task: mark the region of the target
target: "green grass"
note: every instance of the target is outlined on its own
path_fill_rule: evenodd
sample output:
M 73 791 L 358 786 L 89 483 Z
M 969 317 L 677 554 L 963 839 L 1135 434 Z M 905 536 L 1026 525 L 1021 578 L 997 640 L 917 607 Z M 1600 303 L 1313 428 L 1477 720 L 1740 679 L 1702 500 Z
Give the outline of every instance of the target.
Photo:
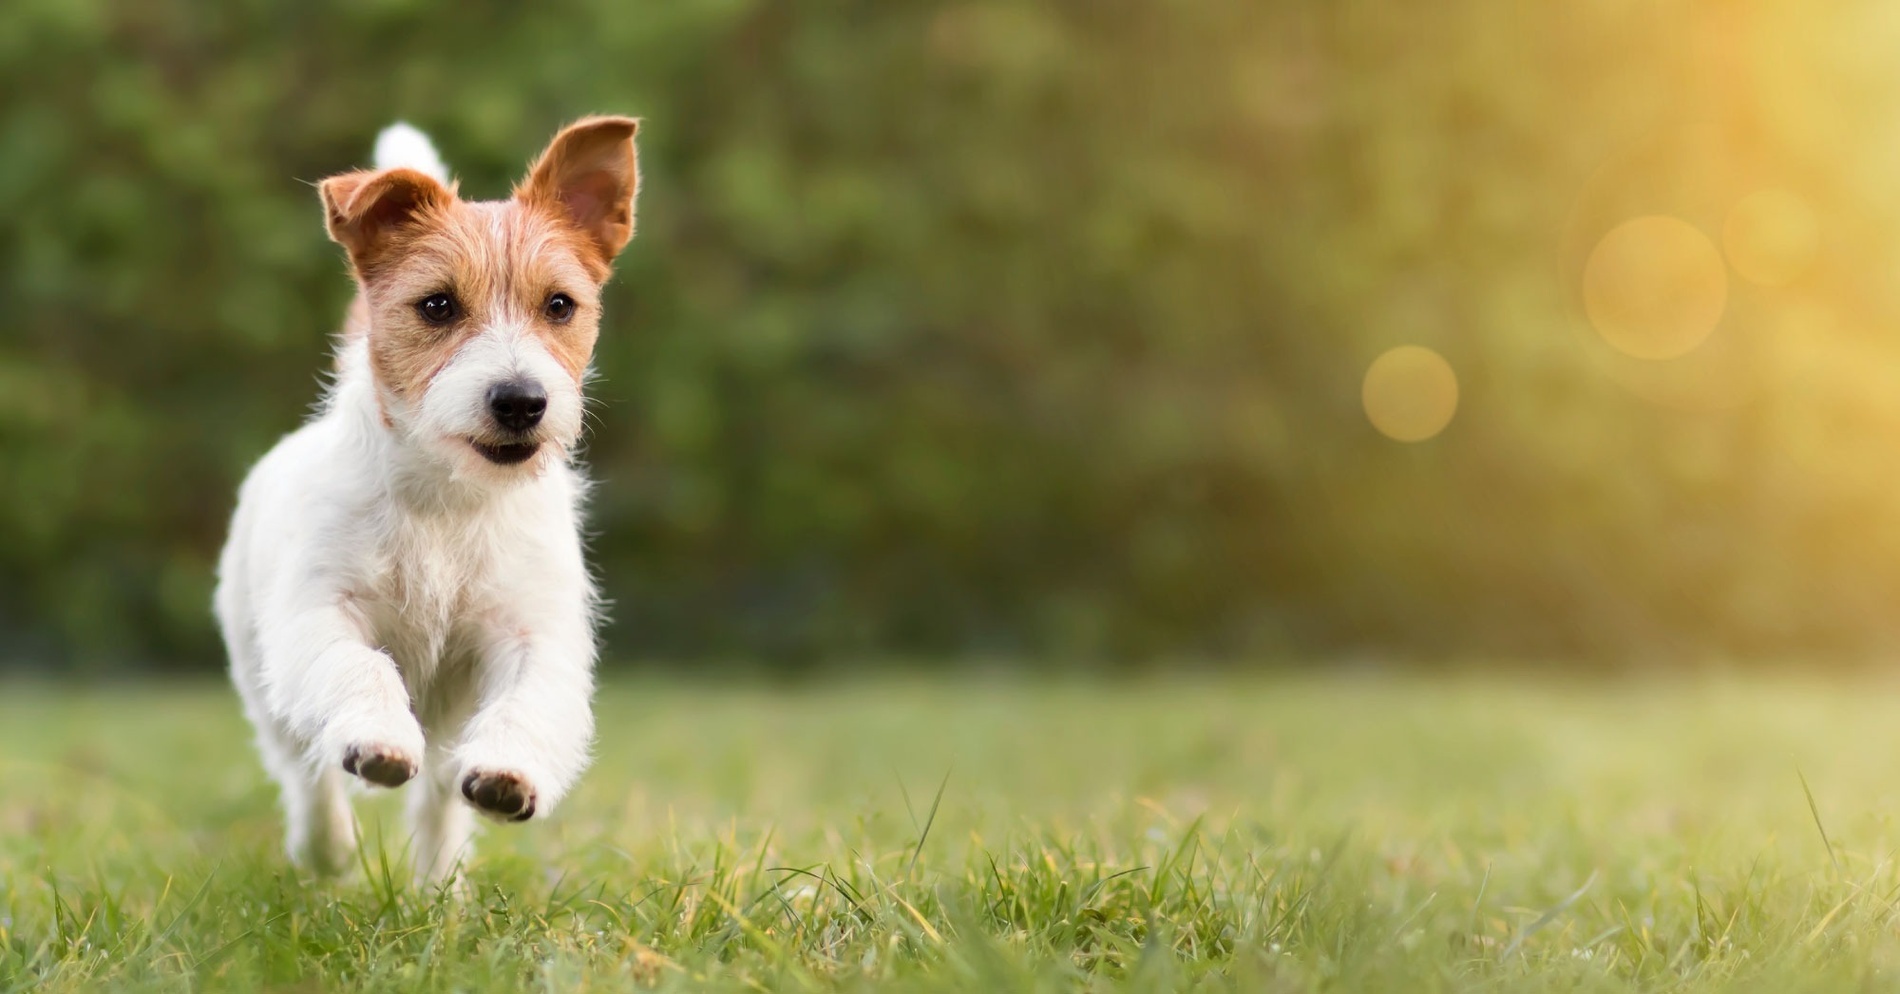
M 396 797 L 365 799 L 365 870 L 339 882 L 301 880 L 280 857 L 275 805 L 231 696 L 221 685 L 73 690 L 0 684 L 0 989 L 580 990 L 584 989 L 1361 990 L 1724 990 L 1891 989 L 1899 966 L 1900 687 L 1784 680 L 1595 684 L 1344 679 L 1120 683 L 887 682 L 780 689 L 621 681 L 602 693 L 600 762 L 554 821 L 486 832 L 467 899 L 416 891 L 405 880 Z

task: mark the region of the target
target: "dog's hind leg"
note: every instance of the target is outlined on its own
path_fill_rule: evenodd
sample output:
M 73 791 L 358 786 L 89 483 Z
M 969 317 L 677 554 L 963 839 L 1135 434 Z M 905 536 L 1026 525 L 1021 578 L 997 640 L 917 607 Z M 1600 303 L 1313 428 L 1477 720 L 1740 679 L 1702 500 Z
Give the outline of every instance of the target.
M 407 807 L 416 880 L 431 887 L 457 881 L 464 865 L 472 853 L 472 839 L 475 832 L 475 814 L 458 798 L 453 751 L 460 731 L 474 705 L 475 687 L 470 683 L 467 665 L 453 665 L 442 668 L 443 676 L 422 699 L 420 714 L 428 742 L 422 772 L 412 783 Z
M 345 873 L 351 866 L 357 845 L 357 827 L 347 793 L 345 775 L 336 769 L 324 769 L 311 776 L 306 768 L 299 765 L 298 780 L 283 778 L 283 801 L 287 819 L 287 848 L 293 861 L 318 873 L 327 875 Z
M 347 792 L 345 775 L 336 768 L 312 769 L 307 759 L 307 749 L 295 742 L 284 728 L 266 716 L 258 721 L 258 741 L 265 766 L 280 785 L 282 807 L 286 818 L 286 850 L 294 863 L 321 875 L 338 875 L 350 869 L 358 842 L 357 825 Z
M 459 799 L 446 752 L 438 757 L 433 749 L 423 774 L 411 783 L 408 813 L 413 833 L 412 852 L 417 880 L 429 886 L 438 886 L 458 878 L 463 864 L 471 854 L 475 823 L 474 812 Z
M 308 748 L 266 710 L 255 664 L 255 648 L 244 638 L 241 630 L 226 633 L 232 657 L 232 674 L 252 723 L 265 768 L 280 786 L 281 801 L 286 817 L 286 850 L 297 865 L 325 875 L 341 873 L 350 867 L 357 843 L 357 828 L 342 772 L 334 768 L 313 769 L 308 760 Z

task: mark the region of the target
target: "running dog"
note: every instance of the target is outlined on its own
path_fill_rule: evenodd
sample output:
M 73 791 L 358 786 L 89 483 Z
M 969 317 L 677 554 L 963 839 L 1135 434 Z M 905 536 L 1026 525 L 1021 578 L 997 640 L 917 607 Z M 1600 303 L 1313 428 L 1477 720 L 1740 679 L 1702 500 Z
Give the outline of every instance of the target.
M 427 136 L 402 123 L 386 129 L 375 144 L 375 168 L 332 176 L 318 185 L 328 235 L 345 250 L 358 289 L 336 347 L 334 380 L 314 418 L 272 448 L 245 480 L 221 561 L 215 603 L 235 680 L 268 770 L 281 786 L 290 858 L 319 873 L 341 872 L 351 864 L 358 836 L 347 790 L 351 778 L 389 789 L 416 779 L 408 802 L 417 875 L 428 883 L 452 880 L 469 850 L 476 812 L 506 823 L 544 817 L 574 785 L 589 761 L 597 599 L 583 555 L 580 510 L 588 484 L 574 461 L 583 429 L 583 399 L 612 261 L 633 235 L 638 173 L 633 118 L 592 116 L 559 132 L 506 201 L 463 201 Z

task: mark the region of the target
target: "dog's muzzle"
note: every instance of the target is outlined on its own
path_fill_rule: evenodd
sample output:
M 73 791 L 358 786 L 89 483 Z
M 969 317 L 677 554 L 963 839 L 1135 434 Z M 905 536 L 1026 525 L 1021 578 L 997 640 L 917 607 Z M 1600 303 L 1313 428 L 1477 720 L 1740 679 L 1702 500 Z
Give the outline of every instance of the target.
M 538 383 L 528 379 L 517 379 L 495 384 L 487 391 L 486 402 L 489 417 L 504 436 L 517 436 L 500 440 L 471 439 L 471 444 L 479 454 L 492 463 L 500 465 L 513 465 L 528 461 L 538 450 L 541 443 L 531 435 L 546 413 L 548 402 L 546 390 Z

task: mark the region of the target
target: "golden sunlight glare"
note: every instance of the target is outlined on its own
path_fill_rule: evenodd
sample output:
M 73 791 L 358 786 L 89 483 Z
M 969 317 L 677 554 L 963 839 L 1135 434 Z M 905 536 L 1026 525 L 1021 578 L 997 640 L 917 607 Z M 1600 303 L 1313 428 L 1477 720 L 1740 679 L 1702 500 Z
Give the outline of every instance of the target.
M 1362 402 L 1368 418 L 1378 431 L 1395 440 L 1409 442 L 1423 441 L 1438 435 L 1452 420 L 1458 404 L 1459 388 L 1456 375 L 1449 363 L 1435 351 L 1421 346 L 1401 346 L 1386 351 L 1371 364 L 1365 375 L 1362 390 Z
M 1645 359 L 1670 359 L 1694 350 L 1714 331 L 1726 306 L 1728 290 L 1726 269 L 1720 254 L 1707 236 L 1684 220 L 1652 214 L 1622 223 L 1603 237 L 1589 256 L 1583 276 L 1583 299 L 1591 324 L 1612 346 L 1629 355 Z

